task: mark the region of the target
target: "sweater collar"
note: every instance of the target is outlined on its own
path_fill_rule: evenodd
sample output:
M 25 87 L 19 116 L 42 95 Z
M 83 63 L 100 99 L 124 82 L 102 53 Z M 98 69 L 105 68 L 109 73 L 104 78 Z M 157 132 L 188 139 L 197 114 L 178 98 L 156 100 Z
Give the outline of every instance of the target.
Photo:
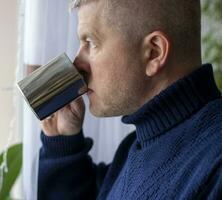
M 217 98 L 221 96 L 220 92 L 216 86 L 214 79 L 212 65 L 210 64 L 206 64 L 201 67 L 190 74 L 181 79 L 180 79 L 161 92 L 156 96 L 139 109 L 138 111 L 131 115 L 123 116 L 122 122 L 128 124 L 134 124 L 136 127 L 137 139 L 139 143 L 143 146 L 144 142 L 156 137 L 157 136 L 162 134 L 173 127 L 189 117 L 196 111 L 200 109 L 204 105 L 208 102 Z

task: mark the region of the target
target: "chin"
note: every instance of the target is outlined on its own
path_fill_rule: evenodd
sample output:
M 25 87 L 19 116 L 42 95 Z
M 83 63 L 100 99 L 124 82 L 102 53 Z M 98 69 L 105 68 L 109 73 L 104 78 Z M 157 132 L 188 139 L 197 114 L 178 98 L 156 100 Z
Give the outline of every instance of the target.
M 104 101 L 95 101 L 95 99 L 91 98 L 89 98 L 89 109 L 92 115 L 93 115 L 96 117 L 115 117 L 124 115 L 128 115 L 128 114 L 132 113 L 132 107 L 130 106 L 126 106 L 126 104 L 122 105 L 116 103 L 118 102 L 109 102 L 108 104 L 107 100 L 105 104 Z M 128 109 L 131 108 L 130 110 Z
M 112 115 L 107 113 L 107 112 L 102 111 L 99 109 L 94 109 L 90 107 L 90 111 L 93 116 L 98 117 L 112 117 Z
M 125 114 L 126 113 L 122 112 L 118 109 L 118 111 L 115 111 L 115 110 L 111 108 L 112 109 L 105 109 L 101 107 L 93 107 L 91 104 L 89 108 L 89 109 L 92 115 L 94 115 L 96 117 L 114 117 L 121 116 Z
M 111 109 L 105 109 L 100 105 L 92 105 L 90 102 L 89 109 L 92 115 L 94 115 L 96 117 L 112 117 L 114 113 L 109 110 Z

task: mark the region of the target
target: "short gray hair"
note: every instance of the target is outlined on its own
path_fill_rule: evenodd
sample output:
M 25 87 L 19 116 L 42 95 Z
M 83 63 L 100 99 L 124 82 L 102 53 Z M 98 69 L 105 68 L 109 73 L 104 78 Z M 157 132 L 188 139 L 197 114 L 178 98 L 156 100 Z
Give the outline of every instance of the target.
M 171 0 L 170 3 L 165 0 L 154 0 L 156 1 L 148 0 L 69 0 L 72 8 L 78 8 L 85 4 L 95 1 L 100 1 L 104 3 L 103 13 L 102 17 L 106 19 L 111 27 L 120 32 L 129 45 L 134 46 L 142 42 L 143 38 L 151 32 L 156 30 L 161 31 L 167 35 L 168 37 L 172 39 L 172 43 L 179 58 L 181 56 L 186 59 L 195 53 L 200 51 L 200 0 Z
M 81 5 L 86 3 L 90 1 L 93 1 L 91 0 L 69 0 L 69 8 L 71 9 L 80 7 Z

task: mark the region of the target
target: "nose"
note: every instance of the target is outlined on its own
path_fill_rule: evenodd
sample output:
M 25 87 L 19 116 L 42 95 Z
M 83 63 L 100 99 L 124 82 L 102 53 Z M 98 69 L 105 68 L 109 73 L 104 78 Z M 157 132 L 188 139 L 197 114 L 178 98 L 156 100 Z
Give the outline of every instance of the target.
M 88 57 L 86 53 L 82 51 L 78 51 L 78 52 L 75 58 L 73 63 L 74 65 L 82 76 L 88 86 L 89 83 L 90 71 L 91 71 L 90 68 L 90 63 Z
M 88 56 L 84 54 L 84 52 L 79 51 L 76 56 L 73 63 L 74 65 L 80 73 L 81 73 L 81 72 L 85 74 L 85 73 L 89 73 L 90 71 L 90 65 L 89 61 L 87 57 Z

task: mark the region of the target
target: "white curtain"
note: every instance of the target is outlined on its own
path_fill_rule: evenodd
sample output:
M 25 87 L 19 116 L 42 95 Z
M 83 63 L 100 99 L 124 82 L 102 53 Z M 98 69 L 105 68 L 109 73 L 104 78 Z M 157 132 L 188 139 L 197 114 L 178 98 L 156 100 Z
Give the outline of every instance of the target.
M 78 42 L 76 33 L 77 21 L 75 10 L 69 13 L 68 6 L 68 0 L 25 0 L 25 15 L 24 48 L 24 61 L 25 65 L 40 65 L 44 64 L 51 59 L 61 53 L 66 52 L 69 57 L 73 60 L 78 48 Z M 95 118 L 89 113 L 88 106 L 88 101 L 87 97 L 84 97 L 86 105 L 86 114 L 83 128 L 85 136 L 91 137 L 94 141 L 94 145 L 90 153 L 92 156 L 95 162 L 105 161 L 107 163 L 111 161 L 115 151 L 123 137 L 133 130 L 134 126 L 129 126 L 123 125 L 120 121 L 120 117 L 112 118 Z M 37 188 L 38 155 L 41 144 L 39 139 L 40 133 L 39 121 L 35 117 L 25 102 L 24 104 L 23 141 L 24 145 L 23 160 L 23 172 L 24 198 L 27 200 L 36 200 Z

